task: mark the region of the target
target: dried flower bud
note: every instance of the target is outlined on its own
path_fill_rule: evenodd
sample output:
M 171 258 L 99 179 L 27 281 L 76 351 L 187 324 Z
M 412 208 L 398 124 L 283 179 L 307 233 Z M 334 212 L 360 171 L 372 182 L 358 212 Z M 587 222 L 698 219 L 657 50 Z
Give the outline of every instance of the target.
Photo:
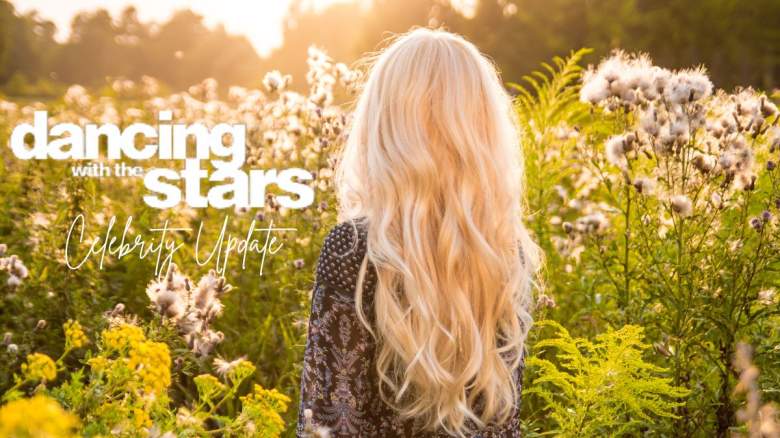
M 691 215 L 693 210 L 692 203 L 688 197 L 684 195 L 674 195 L 670 201 L 671 209 L 676 213 L 682 217 L 687 217 Z
M 654 187 L 654 183 L 651 179 L 644 177 L 638 177 L 634 179 L 633 184 L 638 193 L 643 194 L 647 194 L 651 193 Z
M 574 226 L 569 222 L 563 222 L 562 227 L 565 233 L 569 234 L 574 230 Z
M 740 172 L 735 174 L 731 174 L 732 178 L 735 188 L 740 190 L 747 191 L 751 191 L 755 190 L 755 185 L 757 178 L 756 174 L 751 174 L 744 172 Z M 729 174 L 727 174 L 727 180 L 723 183 L 727 185 L 729 181 L 728 178 Z
M 761 112 L 764 117 L 769 117 L 774 115 L 779 111 L 776 105 L 770 101 L 766 100 L 766 96 L 761 96 Z
M 622 169 L 627 168 L 627 163 L 626 152 L 630 150 L 631 146 L 625 135 L 618 135 L 609 138 L 605 143 L 605 156 L 610 163 Z
M 770 160 L 766 162 L 766 168 L 768 171 L 772 171 L 776 168 L 777 164 L 774 161 Z
M 271 92 L 282 91 L 291 81 L 291 75 L 282 75 L 277 69 L 266 74 L 263 80 L 263 84 L 267 91 Z
M 714 156 L 700 154 L 696 154 L 693 159 L 692 163 L 696 169 L 703 173 L 708 173 L 713 170 L 716 165 L 716 160 Z
M 600 233 L 606 230 L 609 226 L 609 222 L 606 216 L 602 212 L 597 212 L 578 218 L 575 225 L 576 229 L 581 232 L 588 233 Z
M 177 292 L 170 290 L 165 290 L 158 295 L 156 302 L 158 312 L 171 319 L 177 319 L 183 315 L 185 305 L 183 302 L 182 298 Z
M 125 308 L 125 305 L 122 303 L 117 303 L 114 307 L 112 311 L 112 316 L 115 316 L 120 314 L 124 312 Z
M 12 333 L 10 332 L 5 332 L 3 338 L 3 345 L 9 346 L 12 342 Z
M 7 285 L 12 288 L 14 288 L 20 285 L 22 280 L 18 277 L 14 275 L 10 275 L 7 281 Z
M 42 319 L 38 321 L 36 325 L 35 330 L 39 331 L 44 330 L 47 326 L 48 324 L 46 320 Z
M 555 308 L 557 305 L 554 299 L 551 297 L 545 294 L 540 294 L 538 298 L 536 303 L 538 308 Z

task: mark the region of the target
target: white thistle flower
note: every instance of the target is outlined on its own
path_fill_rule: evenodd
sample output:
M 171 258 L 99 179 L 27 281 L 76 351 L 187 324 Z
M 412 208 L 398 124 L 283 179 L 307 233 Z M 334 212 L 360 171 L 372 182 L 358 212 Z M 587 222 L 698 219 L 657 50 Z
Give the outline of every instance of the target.
M 288 86 L 292 79 L 290 75 L 282 75 L 278 70 L 274 70 L 267 73 L 263 80 L 263 84 L 267 91 L 272 93 L 282 91 Z
M 575 229 L 580 232 L 585 233 L 600 233 L 606 230 L 609 226 L 609 222 L 605 215 L 599 211 L 579 218 L 576 221 Z
M 185 276 L 178 272 L 178 269 L 175 264 L 171 264 L 167 273 L 163 279 L 150 282 L 146 289 L 147 296 L 154 305 L 157 312 L 170 319 L 177 320 L 184 316 L 187 306 L 187 297 L 189 294 L 189 279 Z
M 646 110 L 642 111 L 639 121 L 639 125 L 641 130 L 652 136 L 657 136 L 660 131 L 660 127 L 657 110 L 653 106 L 649 106 Z
M 660 127 L 659 133 L 656 140 L 653 145 L 656 152 L 660 155 L 668 155 L 672 150 L 672 146 L 676 143 L 677 137 L 671 134 L 670 126 L 669 124 L 665 124 Z
M 69 106 L 86 107 L 90 105 L 91 98 L 87 90 L 83 86 L 77 85 L 71 85 L 67 90 L 63 97 L 64 102 Z
M 608 161 L 621 169 L 627 169 L 627 165 L 626 152 L 631 148 L 629 140 L 626 135 L 617 135 L 609 138 L 605 143 L 605 154 Z
M 700 172 L 704 173 L 708 173 L 712 171 L 717 165 L 717 161 L 715 157 L 710 155 L 700 154 L 702 153 L 696 153 L 692 159 L 692 163 Z
M 670 205 L 672 210 L 681 217 L 688 217 L 692 214 L 693 210 L 692 202 L 687 196 L 683 195 L 674 195 L 670 200 Z
M 650 85 L 646 87 L 642 86 L 642 91 L 645 98 L 652 101 L 663 95 L 670 80 L 672 74 L 669 70 L 655 66 L 649 68 L 648 74 L 651 78 Z
M 584 103 L 597 104 L 609 97 L 609 82 L 602 76 L 591 70 L 585 73 L 583 77 L 583 84 L 580 91 L 580 100 Z
M 702 66 L 700 68 L 684 71 L 679 74 L 684 75 L 685 79 L 689 84 L 692 93 L 691 100 L 696 101 L 709 97 L 712 93 L 713 85 L 708 76 L 706 70 Z
M 767 138 L 769 147 L 772 154 L 776 150 L 780 150 L 780 127 L 775 125 L 770 128 L 767 132 Z
M 153 300 L 159 313 L 173 320 L 178 320 L 184 313 L 186 306 L 184 299 L 178 292 L 171 290 L 162 290 L 157 295 L 155 299 Z
M 213 364 L 214 365 L 216 374 L 217 374 L 223 377 L 225 376 L 237 366 L 245 360 L 245 357 L 241 357 L 232 361 L 227 361 L 219 357 L 214 359 Z
M 668 86 L 665 91 L 665 99 L 671 103 L 683 105 L 692 102 L 700 100 L 709 96 L 712 92 L 712 84 L 703 68 L 679 71 L 671 77 Z
M 628 62 L 628 56 L 622 51 L 618 50 L 613 53 L 612 56 L 602 61 L 597 70 L 607 81 L 611 83 L 621 78 L 629 65 Z
M 14 275 L 10 275 L 7 280 L 7 286 L 13 288 L 18 287 L 22 283 L 20 278 Z
M 633 180 L 633 185 L 637 191 L 639 193 L 643 195 L 648 195 L 652 194 L 655 188 L 655 180 L 647 177 L 638 177 Z
M 21 279 L 25 279 L 29 276 L 29 272 L 26 266 L 19 259 L 14 256 L 13 258 L 14 262 L 10 268 L 10 272 Z
M 190 337 L 192 351 L 201 356 L 208 356 L 216 346 L 224 340 L 224 334 L 221 332 L 208 329 L 199 335 Z
M 724 205 L 722 197 L 719 193 L 715 192 L 713 192 L 710 198 L 711 203 L 715 208 L 719 209 L 723 208 Z
M 689 138 L 690 128 L 689 121 L 687 117 L 683 116 L 676 119 L 671 123 L 669 131 L 671 135 L 681 142 L 687 142 Z

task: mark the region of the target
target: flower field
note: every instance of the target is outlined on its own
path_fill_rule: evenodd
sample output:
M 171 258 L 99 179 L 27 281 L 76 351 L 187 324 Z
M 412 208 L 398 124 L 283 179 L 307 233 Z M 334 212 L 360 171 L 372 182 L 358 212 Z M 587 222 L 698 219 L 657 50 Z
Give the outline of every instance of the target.
M 0 361 L 0 436 L 152 436 L 294 436 L 299 378 L 311 287 L 320 243 L 337 218 L 331 178 L 337 153 L 349 123 L 349 106 L 361 74 L 311 48 L 308 59 L 307 95 L 289 90 L 291 78 L 277 71 L 266 74 L 262 89 L 220 89 L 213 79 L 172 94 L 150 77 L 138 82 L 118 79 L 97 90 L 73 86 L 59 99 L 43 102 L 0 101 L 0 142 L 6 144 L 15 125 L 31 121 L 35 110 L 48 110 L 50 123 L 154 123 L 157 112 L 171 109 L 175 121 L 212 125 L 223 121 L 247 125 L 247 167 L 262 169 L 300 167 L 314 173 L 315 204 L 299 211 L 279 206 L 270 187 L 265 208 L 252 211 L 180 208 L 159 211 L 143 204 L 143 178 L 88 178 L 72 176 L 68 161 L 21 161 L 6 151 L 0 162 L 0 332 L 4 333 Z M 717 436 L 778 437 L 780 392 L 780 116 L 773 96 L 752 89 L 716 90 L 704 69 L 672 71 L 654 65 L 647 56 L 618 52 L 588 68 L 583 67 L 584 49 L 542 67 L 540 71 L 509 87 L 515 94 L 525 159 L 528 224 L 546 254 L 526 365 L 522 415 L 525 436 Z M 138 233 L 166 224 L 183 247 L 163 270 L 156 257 L 94 258 L 71 270 L 66 263 L 65 243 L 75 217 L 81 216 L 90 239 L 112 226 Z M 196 243 L 209 242 L 218 253 L 220 233 L 245 234 L 248 228 L 272 225 L 279 228 L 280 249 L 258 260 L 224 252 L 224 271 L 213 263 L 200 263 Z M 310 427 L 310 436 L 327 436 L 327 432 Z M 171 167 L 171 163 L 151 161 L 149 167 Z

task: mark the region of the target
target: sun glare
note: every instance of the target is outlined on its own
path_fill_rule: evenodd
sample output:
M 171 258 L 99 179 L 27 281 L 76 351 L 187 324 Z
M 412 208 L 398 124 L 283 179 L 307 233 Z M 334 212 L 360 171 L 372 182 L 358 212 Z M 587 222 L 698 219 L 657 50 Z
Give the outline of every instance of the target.
M 478 2 L 478 0 L 450 0 L 450 4 L 462 14 L 469 19 L 475 15 Z
M 133 6 L 137 9 L 140 20 L 163 22 L 176 10 L 188 8 L 201 15 L 208 26 L 224 25 L 228 32 L 246 36 L 261 56 L 267 55 L 282 44 L 285 17 L 291 5 L 291 0 L 225 0 L 218 2 L 211 0 L 120 0 L 108 2 L 101 0 L 74 0 L 70 1 L 54 0 L 13 0 L 14 6 L 24 12 L 36 10 L 40 16 L 54 22 L 58 29 L 57 38 L 62 41 L 68 38 L 72 19 L 77 13 L 103 8 L 115 16 L 128 6 Z M 302 6 L 321 10 L 333 4 L 368 0 L 305 0 Z

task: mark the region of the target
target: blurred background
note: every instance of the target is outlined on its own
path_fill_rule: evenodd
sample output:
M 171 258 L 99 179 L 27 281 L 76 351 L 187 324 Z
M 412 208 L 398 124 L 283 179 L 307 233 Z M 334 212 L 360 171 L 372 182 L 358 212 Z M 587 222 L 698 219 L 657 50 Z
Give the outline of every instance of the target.
M 314 44 L 339 61 L 349 63 L 377 48 L 387 36 L 417 26 L 440 26 L 465 35 L 496 61 L 506 82 L 517 82 L 544 61 L 582 47 L 596 49 L 587 61 L 594 62 L 614 48 L 650 53 L 658 65 L 672 68 L 706 64 L 717 87 L 729 89 L 740 83 L 771 91 L 780 83 L 780 0 L 345 0 L 220 0 L 136 0 L 131 2 L 115 0 L 0 0 L 0 92 L 10 97 L 40 97 L 59 95 L 65 85 L 77 83 L 95 88 L 105 84 L 107 78 L 139 79 L 143 74 L 157 78 L 171 91 L 180 90 L 211 76 L 222 86 L 258 86 L 265 72 L 276 68 L 295 77 L 292 88 L 305 88 L 306 49 Z

